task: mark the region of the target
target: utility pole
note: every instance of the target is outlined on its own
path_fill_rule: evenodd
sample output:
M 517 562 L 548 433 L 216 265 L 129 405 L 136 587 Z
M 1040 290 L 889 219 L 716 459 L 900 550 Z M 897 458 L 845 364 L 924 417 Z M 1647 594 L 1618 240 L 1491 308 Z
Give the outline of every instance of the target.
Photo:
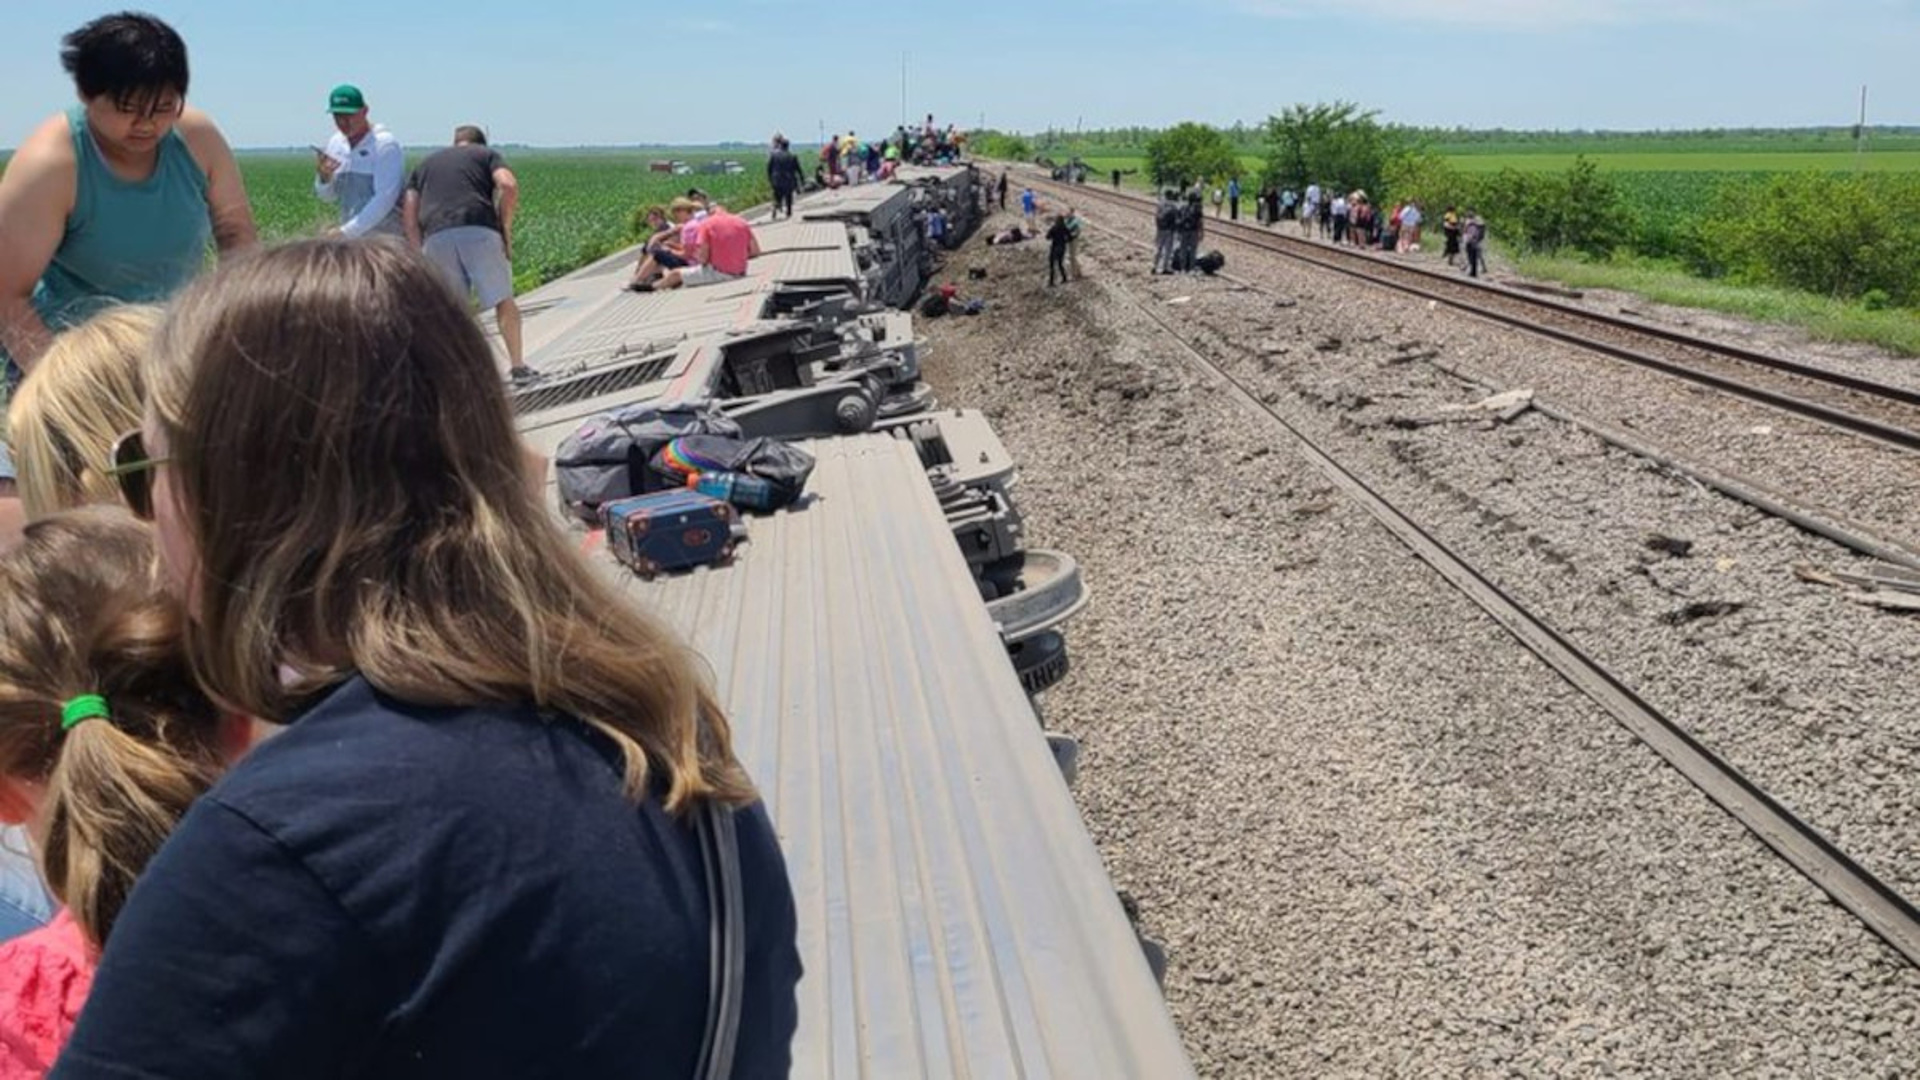
M 1863 85 L 1861 91 L 1859 119 L 1854 129 L 1854 139 L 1856 151 L 1856 166 L 1864 165 L 1864 157 L 1867 147 L 1867 103 L 1868 87 Z

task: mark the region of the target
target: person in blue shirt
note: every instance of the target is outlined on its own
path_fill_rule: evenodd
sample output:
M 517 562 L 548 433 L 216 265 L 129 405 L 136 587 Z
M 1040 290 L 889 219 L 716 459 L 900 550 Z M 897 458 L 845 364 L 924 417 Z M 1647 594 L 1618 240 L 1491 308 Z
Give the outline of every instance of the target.
M 1037 220 L 1038 204 L 1036 195 L 1031 187 L 1025 187 L 1021 195 L 1021 206 L 1026 228 L 1030 233 L 1037 230 Z
M 147 421 L 115 455 L 129 507 L 153 518 L 163 579 L 187 606 L 186 647 L 202 687 L 227 709 L 279 726 L 194 804 L 132 891 L 101 957 L 90 997 L 52 1077 L 462 1078 L 696 1076 L 708 1020 L 713 910 L 695 817 L 727 816 L 737 835 L 744 965 L 732 1076 L 781 1077 L 789 1071 L 800 973 L 793 894 L 771 821 L 731 749 L 731 727 L 688 648 L 640 613 L 555 526 L 525 479 L 510 407 L 485 339 L 429 263 L 405 246 L 328 237 L 289 244 L 220 267 L 177 298 L 149 356 Z
M 1230 218 L 1237 221 L 1239 217 L 1239 207 L 1241 195 L 1241 189 L 1238 177 L 1230 178 L 1227 189 L 1227 195 L 1230 211 Z

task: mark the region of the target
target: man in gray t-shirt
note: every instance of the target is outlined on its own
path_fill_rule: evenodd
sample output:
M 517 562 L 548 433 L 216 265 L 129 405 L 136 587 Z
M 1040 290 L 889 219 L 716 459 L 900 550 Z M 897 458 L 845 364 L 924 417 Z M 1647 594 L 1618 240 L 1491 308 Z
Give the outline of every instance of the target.
M 522 352 L 521 316 L 513 295 L 511 236 L 518 195 L 517 179 L 498 153 L 487 146 L 485 134 L 474 125 L 457 128 L 453 145 L 428 156 L 409 176 L 402 205 L 405 235 L 438 266 L 458 296 L 476 294 L 481 307 L 493 307 L 509 355 L 511 375 L 517 382 L 533 377 L 535 372 L 525 365 Z

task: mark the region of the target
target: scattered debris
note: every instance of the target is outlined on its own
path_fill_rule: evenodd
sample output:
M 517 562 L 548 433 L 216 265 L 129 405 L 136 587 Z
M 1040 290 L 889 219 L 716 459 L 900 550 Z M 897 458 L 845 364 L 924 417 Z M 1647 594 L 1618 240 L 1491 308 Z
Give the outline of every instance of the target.
M 1192 298 L 1189 294 L 1176 297 L 1170 298 L 1165 301 L 1168 305 L 1183 305 L 1191 302 Z
M 1871 592 L 1851 591 L 1844 594 L 1848 600 L 1890 611 L 1905 613 L 1920 613 L 1920 595 L 1903 592 Z
M 1412 429 L 1446 423 L 1491 419 L 1502 424 L 1509 423 L 1533 407 L 1533 391 L 1528 387 L 1503 392 L 1473 403 L 1443 406 L 1437 414 L 1418 417 L 1397 417 L 1389 420 L 1392 425 L 1405 429 Z
M 1570 299 L 1583 299 L 1585 295 L 1584 291 L 1549 284 L 1518 279 L 1507 279 L 1502 284 L 1528 291 Z
M 1317 351 L 1325 353 L 1339 351 L 1344 344 L 1341 338 L 1329 336 L 1322 339 L 1314 344 L 1313 348 Z
M 1698 621 L 1719 619 L 1744 609 L 1746 605 L 1740 602 L 1726 601 L 1702 601 L 1689 604 L 1676 611 L 1670 612 L 1660 618 L 1669 625 L 1679 626 Z
M 1774 433 L 1774 429 L 1770 426 L 1762 425 L 1747 429 L 1746 434 L 1757 436 L 1770 436 Z
M 1657 533 L 1652 533 L 1647 535 L 1643 542 L 1645 547 L 1649 550 L 1666 554 L 1678 558 L 1687 558 L 1690 554 L 1695 542 L 1690 540 L 1672 537 Z

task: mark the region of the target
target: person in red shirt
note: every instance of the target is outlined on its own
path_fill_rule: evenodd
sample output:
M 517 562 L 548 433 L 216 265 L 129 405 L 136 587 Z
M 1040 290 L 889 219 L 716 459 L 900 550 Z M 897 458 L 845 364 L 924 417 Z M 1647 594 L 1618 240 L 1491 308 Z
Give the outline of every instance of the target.
M 46 882 L 65 907 L 46 926 L 0 944 L 0 1080 L 44 1076 L 62 1050 L 88 996 L 98 956 L 136 880 L 191 804 L 250 742 L 250 723 L 228 718 L 196 687 L 185 651 L 182 612 L 156 581 L 151 531 L 122 511 L 96 507 L 55 514 L 26 525 L 21 542 L 0 555 L 0 821 L 35 823 L 34 836 Z
M 715 284 L 742 278 L 747 272 L 750 259 L 762 254 L 751 224 L 716 204 L 700 224 L 697 238 L 687 252 L 691 265 L 665 273 L 654 287 L 659 290 Z

